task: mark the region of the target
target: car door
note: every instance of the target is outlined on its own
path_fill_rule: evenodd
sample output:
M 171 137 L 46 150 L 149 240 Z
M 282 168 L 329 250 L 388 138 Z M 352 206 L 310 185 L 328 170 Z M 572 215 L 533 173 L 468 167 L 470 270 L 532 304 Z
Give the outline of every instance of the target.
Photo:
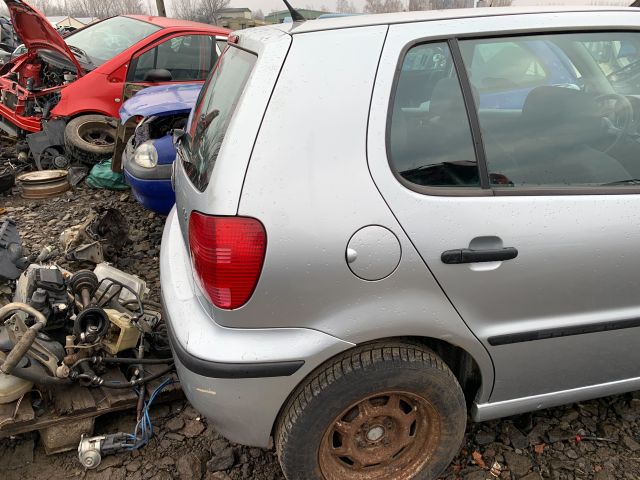
M 208 74 L 215 64 L 221 52 L 221 43 L 226 37 L 197 33 L 172 35 L 142 49 L 134 55 L 129 65 L 123 90 L 123 102 L 139 91 L 145 88 L 165 83 L 186 83 L 203 82 Z M 127 142 L 133 132 L 135 125 L 133 121 L 126 125 L 118 124 L 112 170 L 118 172 L 122 170 L 121 157 Z
M 610 99 L 623 103 L 584 46 L 596 34 L 570 33 L 500 37 L 478 33 L 478 28 L 493 32 L 524 25 L 518 18 L 505 19 L 495 18 L 482 25 L 472 19 L 436 26 L 432 23 L 390 26 L 373 94 L 368 140 L 368 159 L 375 184 L 455 308 L 489 352 L 495 365 L 495 385 L 489 401 L 518 406 L 510 412 L 539 408 L 577 399 L 638 388 L 640 373 L 640 253 L 640 190 L 635 179 L 640 177 L 640 154 L 636 124 L 615 115 L 606 118 Z M 541 39 L 566 54 L 582 85 L 526 84 L 541 71 L 525 63 L 495 72 L 489 89 L 474 69 L 474 55 L 488 45 L 496 50 L 506 42 L 519 47 Z M 528 91 L 519 110 L 483 112 L 483 95 L 497 95 L 527 87 Z M 429 65 L 420 73 L 406 67 L 405 60 L 417 51 L 438 48 L 444 57 L 437 66 Z M 598 24 L 594 16 L 579 15 L 565 22 L 565 29 L 588 29 L 589 23 Z M 550 77 L 557 77 L 567 65 L 540 60 Z M 468 27 L 478 38 L 457 40 L 454 36 Z M 627 35 L 637 39 L 639 32 L 609 32 L 611 38 Z M 627 122 L 617 130 L 607 129 L 607 122 Z M 534 16 L 543 28 L 546 16 Z M 604 13 L 602 21 L 616 22 Z M 429 41 L 434 34 L 442 39 Z
M 126 81 L 124 86 L 123 101 L 132 96 L 143 88 L 164 83 L 191 82 L 203 82 L 209 72 L 215 64 L 220 54 L 219 38 L 214 35 L 198 33 L 190 33 L 170 36 L 148 46 L 134 54 L 127 71 Z M 168 71 L 171 76 L 162 76 Z M 162 69 L 166 72 L 157 72 Z

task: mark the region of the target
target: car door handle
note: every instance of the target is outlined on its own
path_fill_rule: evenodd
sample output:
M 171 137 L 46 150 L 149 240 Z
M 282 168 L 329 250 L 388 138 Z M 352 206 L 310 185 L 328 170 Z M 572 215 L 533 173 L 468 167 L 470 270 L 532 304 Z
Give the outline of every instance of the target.
M 461 249 L 449 250 L 442 253 L 441 258 L 442 262 L 446 264 L 459 264 L 470 263 L 489 262 L 509 260 L 516 258 L 518 254 L 518 250 L 513 247 L 505 247 L 507 248 L 475 250 L 469 249 Z

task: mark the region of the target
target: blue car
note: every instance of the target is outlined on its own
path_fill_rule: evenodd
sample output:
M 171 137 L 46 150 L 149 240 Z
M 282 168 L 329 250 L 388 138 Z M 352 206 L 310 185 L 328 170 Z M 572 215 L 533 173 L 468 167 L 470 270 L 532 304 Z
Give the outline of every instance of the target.
M 171 172 L 176 153 L 172 137 L 172 130 L 184 128 L 201 89 L 202 83 L 186 84 L 185 83 L 152 87 L 143 90 L 124 103 L 120 111 L 120 125 L 127 125 L 129 120 L 133 121 L 141 118 L 127 142 L 122 154 L 122 163 L 125 181 L 130 185 L 135 198 L 146 208 L 163 215 L 168 214 L 175 202 L 175 196 L 171 184 Z

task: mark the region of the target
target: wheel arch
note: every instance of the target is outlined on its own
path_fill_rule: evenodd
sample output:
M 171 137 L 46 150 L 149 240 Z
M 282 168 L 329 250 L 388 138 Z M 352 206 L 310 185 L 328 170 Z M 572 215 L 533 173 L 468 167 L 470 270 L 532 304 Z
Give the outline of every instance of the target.
M 442 359 L 452 372 L 463 390 L 468 409 L 476 400 L 481 391 L 483 386 L 490 387 L 482 383 L 488 381 L 492 383 L 493 377 L 487 379 L 483 376 L 480 364 L 473 355 L 463 348 L 441 339 L 425 336 L 400 335 L 396 336 L 377 338 L 358 343 L 346 350 L 340 352 L 326 359 L 306 374 L 295 386 L 282 404 L 274 420 L 271 430 L 272 437 L 275 433 L 275 430 L 286 407 L 290 402 L 291 398 L 298 390 L 299 386 L 336 358 L 356 348 L 367 344 L 383 342 L 400 342 L 428 347 Z

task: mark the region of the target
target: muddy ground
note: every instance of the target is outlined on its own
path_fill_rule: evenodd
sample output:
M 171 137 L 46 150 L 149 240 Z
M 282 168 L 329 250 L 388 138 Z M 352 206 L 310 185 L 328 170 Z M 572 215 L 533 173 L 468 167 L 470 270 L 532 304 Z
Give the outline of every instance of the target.
M 496 461 L 502 472 L 496 474 L 502 479 L 640 479 L 640 392 L 637 392 L 480 424 L 469 424 L 462 450 L 442 478 L 449 480 L 461 478 L 473 480 L 495 479 L 489 470 Z M 156 406 L 152 413 L 156 435 L 149 445 L 138 451 L 105 457 L 98 470 L 86 472 L 80 465 L 74 451 L 47 457 L 36 433 L 0 440 L 0 478 L 6 480 L 39 478 L 50 480 L 76 478 L 112 480 L 167 479 L 244 479 L 267 480 L 283 478 L 273 451 L 232 445 L 216 433 L 215 427 L 203 419 L 186 401 Z M 40 201 L 26 201 L 20 198 L 17 188 L 10 196 L 0 198 L 0 221 L 8 217 L 17 221 L 26 250 L 37 255 L 44 246 L 55 244 L 62 230 L 83 221 L 91 206 L 117 207 L 126 215 L 130 228 L 130 241 L 113 263 L 119 268 L 142 277 L 147 281 L 152 299 L 157 299 L 159 291 L 158 256 L 164 219 L 141 208 L 128 193 L 91 190 L 83 186 L 57 198 Z M 95 434 L 134 430 L 134 414 L 118 414 L 97 419 Z M 58 257 L 54 261 L 73 271 L 83 266 Z M 608 440 L 575 440 L 578 433 L 588 437 L 602 437 Z

